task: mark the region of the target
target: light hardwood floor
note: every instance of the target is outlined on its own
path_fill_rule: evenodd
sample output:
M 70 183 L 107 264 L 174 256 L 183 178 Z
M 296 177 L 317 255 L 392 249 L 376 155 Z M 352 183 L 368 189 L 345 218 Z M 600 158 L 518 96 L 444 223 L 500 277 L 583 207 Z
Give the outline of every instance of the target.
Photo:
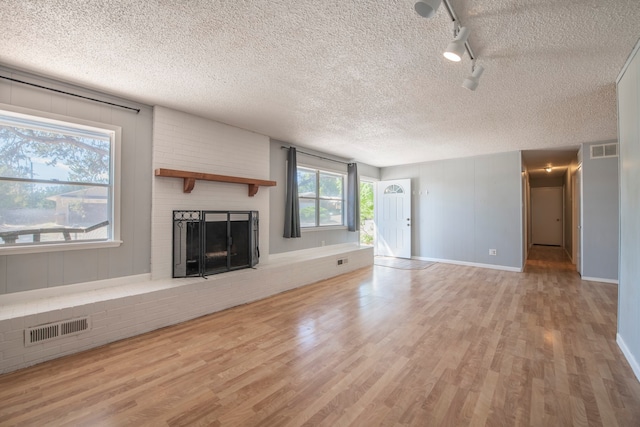
M 175 426 L 216 425 L 244 426 L 325 425 L 511 426 L 516 425 L 553 426 L 569 425 L 640 426 L 640 385 L 615 343 L 617 292 L 616 285 L 581 281 L 559 248 L 534 247 L 524 274 L 441 264 L 422 270 L 404 270 L 375 266 L 259 301 L 0 377 L 0 425 Z

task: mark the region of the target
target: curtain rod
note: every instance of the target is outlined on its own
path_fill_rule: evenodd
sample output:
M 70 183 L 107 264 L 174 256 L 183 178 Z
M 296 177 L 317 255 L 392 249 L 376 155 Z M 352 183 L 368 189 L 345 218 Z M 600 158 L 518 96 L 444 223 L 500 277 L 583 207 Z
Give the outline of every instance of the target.
M 113 106 L 134 111 L 138 114 L 141 110 L 131 107 L 97 99 L 76 94 L 36 84 L 15 79 L 3 76 L 0 76 L 0 78 L 14 82 L 23 84 L 63 94 L 80 98 Z
M 297 152 L 306 155 L 318 158 L 325 160 L 331 161 L 348 165 L 355 163 L 356 162 L 347 162 L 333 159 L 321 156 L 296 149 Z M 281 149 L 289 149 L 292 147 L 281 146 Z

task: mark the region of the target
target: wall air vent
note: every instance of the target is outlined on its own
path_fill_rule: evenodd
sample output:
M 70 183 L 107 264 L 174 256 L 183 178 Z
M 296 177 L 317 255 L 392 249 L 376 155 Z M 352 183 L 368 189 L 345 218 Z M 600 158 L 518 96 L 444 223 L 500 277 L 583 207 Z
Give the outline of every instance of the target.
M 82 317 L 80 318 L 72 319 L 46 324 L 28 328 L 24 330 L 25 342 L 25 346 L 30 346 L 39 343 L 78 334 L 91 329 L 90 317 Z
M 591 159 L 601 158 L 618 157 L 618 143 L 610 143 L 608 144 L 591 145 L 590 149 Z

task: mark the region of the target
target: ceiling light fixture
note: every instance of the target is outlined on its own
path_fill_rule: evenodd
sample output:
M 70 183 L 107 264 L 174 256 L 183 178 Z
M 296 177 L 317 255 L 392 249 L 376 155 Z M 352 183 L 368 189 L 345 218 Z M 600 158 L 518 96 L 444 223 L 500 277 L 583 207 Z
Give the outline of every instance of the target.
M 461 61 L 463 55 L 466 49 L 465 45 L 469 36 L 469 30 L 465 27 L 457 28 L 457 25 L 455 31 L 454 29 L 455 39 L 450 42 L 447 48 L 443 54 L 446 58 L 452 61 L 457 62 Z
M 552 171 L 552 167 L 550 166 L 549 166 L 545 168 L 545 170 L 548 174 L 549 173 Z
M 479 79 L 483 73 L 484 69 L 481 65 L 476 66 L 474 59 L 472 67 L 472 72 L 463 82 L 462 86 L 469 90 L 473 91 L 477 88 L 479 83 Z
M 415 3 L 414 8 L 417 13 L 421 16 L 425 18 L 431 18 L 437 11 L 442 1 L 443 0 L 420 0 Z
M 454 39 L 448 46 L 443 55 L 448 59 L 455 62 L 460 62 L 465 52 L 466 51 L 473 62 L 472 73 L 463 83 L 463 87 L 474 91 L 478 85 L 478 81 L 484 70 L 481 66 L 475 66 L 475 61 L 477 58 L 474 53 L 468 40 L 470 32 L 468 28 L 462 26 L 449 0 L 417 0 L 414 6 L 416 13 L 422 17 L 429 18 L 435 15 L 441 3 L 444 3 L 445 8 L 451 19 L 454 25 Z

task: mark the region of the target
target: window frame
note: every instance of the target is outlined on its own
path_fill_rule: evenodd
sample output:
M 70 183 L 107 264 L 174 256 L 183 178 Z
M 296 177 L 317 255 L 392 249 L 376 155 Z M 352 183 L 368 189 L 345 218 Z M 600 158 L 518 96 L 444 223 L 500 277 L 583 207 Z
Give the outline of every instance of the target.
M 300 217 L 300 227 L 302 232 L 307 231 L 327 230 L 336 229 L 346 229 L 345 218 L 346 220 L 345 210 L 346 202 L 345 185 L 347 176 L 345 172 L 301 164 L 297 164 L 297 172 L 301 169 L 315 173 L 316 192 L 315 197 L 303 196 L 298 195 L 298 201 L 305 200 L 313 200 L 315 208 L 315 225 L 311 226 L 303 226 Z M 320 194 L 320 175 L 323 174 L 339 176 L 342 180 L 341 197 L 339 200 L 341 205 L 341 224 L 320 225 L 320 201 L 335 200 L 339 199 L 328 197 L 322 197 Z
M 0 113 L 9 116 L 52 124 L 59 124 L 74 128 L 86 130 L 96 130 L 111 133 L 110 156 L 110 171 L 111 185 L 107 187 L 111 196 L 109 201 L 111 218 L 111 237 L 104 240 L 83 240 L 42 243 L 34 243 L 6 246 L 0 244 L 0 255 L 22 254 L 103 248 L 119 247 L 122 243 L 120 234 L 121 204 L 121 141 L 122 131 L 120 126 L 37 110 L 0 103 Z

